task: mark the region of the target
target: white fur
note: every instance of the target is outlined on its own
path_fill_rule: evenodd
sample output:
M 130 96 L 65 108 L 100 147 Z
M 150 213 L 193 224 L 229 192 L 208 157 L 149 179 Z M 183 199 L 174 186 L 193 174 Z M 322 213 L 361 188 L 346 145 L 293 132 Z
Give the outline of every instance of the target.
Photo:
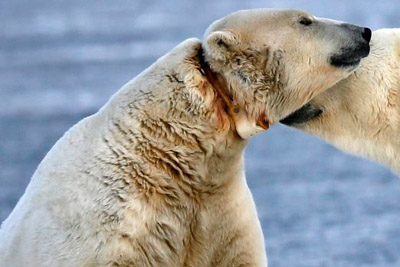
M 246 183 L 243 167 L 243 151 L 252 132 L 247 130 L 264 113 L 273 123 L 300 107 L 313 96 L 348 75 L 348 71 L 330 66 L 327 59 L 329 55 L 341 49 L 341 43 L 333 37 L 331 46 L 325 47 L 328 37 L 305 34 L 297 19 L 310 14 L 300 11 L 255 10 L 236 13 L 213 24 L 207 32 L 204 42 L 194 39 L 186 40 L 118 91 L 100 111 L 76 124 L 56 143 L 37 168 L 25 193 L 0 229 L 0 266 L 201 266 L 268 266 L 263 236 L 252 196 Z M 201 50 L 213 70 L 244 113 L 236 122 L 225 111 L 218 93 L 200 71 L 199 54 Z M 301 53 L 294 53 L 299 42 L 307 44 Z M 322 27 L 330 28 L 330 24 L 321 23 Z M 310 79 L 316 74 L 320 75 L 320 79 Z
M 372 37 L 370 55 L 362 61 L 360 67 L 349 77 L 323 93 L 310 102 L 315 107 L 319 107 L 324 111 L 322 115 L 302 125 L 296 126 L 307 132 L 321 137 L 344 151 L 364 157 L 379 162 L 388 166 L 400 174 L 400 142 L 398 137 L 400 133 L 400 29 L 383 29 L 373 32 Z

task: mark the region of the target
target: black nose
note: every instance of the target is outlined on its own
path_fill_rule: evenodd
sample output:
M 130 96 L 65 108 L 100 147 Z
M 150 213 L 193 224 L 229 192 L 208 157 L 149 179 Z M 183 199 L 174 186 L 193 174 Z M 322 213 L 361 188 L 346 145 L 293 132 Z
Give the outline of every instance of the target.
M 364 28 L 364 30 L 362 34 L 362 36 L 368 43 L 371 39 L 372 33 L 371 29 L 367 28 Z

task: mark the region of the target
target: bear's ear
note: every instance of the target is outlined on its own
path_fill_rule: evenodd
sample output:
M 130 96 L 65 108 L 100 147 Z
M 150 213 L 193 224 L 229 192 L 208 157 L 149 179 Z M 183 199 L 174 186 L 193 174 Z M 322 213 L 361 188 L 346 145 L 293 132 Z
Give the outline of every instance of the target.
M 226 54 L 230 52 L 228 51 L 232 51 L 234 47 L 238 45 L 238 38 L 232 32 L 224 31 L 215 31 L 210 34 L 207 38 L 208 51 L 215 59 L 220 60 L 224 60 L 229 56 Z

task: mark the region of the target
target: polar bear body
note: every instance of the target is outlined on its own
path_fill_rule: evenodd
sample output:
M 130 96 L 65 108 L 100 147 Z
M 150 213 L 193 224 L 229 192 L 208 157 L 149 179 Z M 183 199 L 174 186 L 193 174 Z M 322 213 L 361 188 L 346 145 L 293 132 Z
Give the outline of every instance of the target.
M 172 70 L 179 70 L 179 66 L 174 66 L 171 62 L 181 62 L 196 55 L 201 44 L 199 40 L 192 39 L 186 41 L 119 91 L 108 104 L 97 113 L 85 119 L 73 127 L 60 139 L 41 163 L 24 195 L 11 215 L 3 224 L 0 239 L 0 264 L 4 266 L 47 266 L 179 266 L 185 264 L 189 266 L 215 266 L 214 262 L 229 267 L 229 254 L 235 254 L 237 250 L 245 248 L 240 256 L 245 264 L 266 265 L 263 236 L 252 198 L 245 181 L 241 153 L 236 153 L 234 163 L 226 177 L 218 177 L 220 181 L 229 179 L 229 185 L 223 188 L 218 196 L 206 198 L 188 188 L 185 196 L 178 190 L 179 184 L 160 184 L 157 192 L 136 192 L 146 189 L 146 180 L 137 186 L 125 177 L 127 172 L 132 178 L 145 176 L 147 172 L 158 176 L 168 175 L 140 161 L 140 157 L 124 158 L 125 149 L 138 149 L 139 144 L 135 147 L 126 138 L 128 129 L 142 129 L 139 113 L 136 120 L 123 121 L 123 117 L 128 115 L 127 105 L 142 105 L 139 99 L 158 90 L 166 97 L 172 96 L 174 90 L 180 90 L 168 78 Z M 149 198 L 158 194 L 168 196 L 171 203 L 155 200 L 149 202 L 141 200 L 146 193 Z M 195 157 L 196 150 L 211 149 L 198 147 L 186 152 L 193 153 L 192 159 L 201 161 L 205 159 Z M 178 80 L 187 75 L 184 65 L 181 73 L 172 73 Z M 157 109 L 157 103 L 152 104 L 147 101 L 148 111 Z M 139 86 L 144 79 L 151 92 Z M 162 86 L 157 87 L 160 82 L 159 77 L 165 77 Z M 237 147 L 238 152 L 243 149 L 245 141 Z M 182 118 L 181 123 L 187 122 L 189 118 Z M 234 245 L 240 239 L 240 248 Z M 24 255 L 17 255 L 18 251 L 24 251 Z M 132 136 L 141 134 L 130 132 Z M 155 146 L 164 144 L 145 144 Z M 129 103 L 127 99 L 136 99 Z M 133 168 L 128 162 L 134 162 Z M 210 189 L 210 193 L 219 189 Z
M 253 200 L 245 180 L 243 168 L 243 153 L 248 137 L 301 107 L 314 96 L 350 74 L 369 50 L 368 29 L 316 18 L 303 11 L 289 10 L 249 10 L 236 13 L 214 23 L 206 32 L 205 41 L 189 38 L 119 90 L 100 111 L 76 124 L 58 141 L 38 167 L 25 193 L 0 230 L 0 266 L 243 266 L 267 266 L 264 241 Z M 298 45 L 302 45 L 302 53 L 298 53 Z M 315 27 L 306 28 L 313 22 Z

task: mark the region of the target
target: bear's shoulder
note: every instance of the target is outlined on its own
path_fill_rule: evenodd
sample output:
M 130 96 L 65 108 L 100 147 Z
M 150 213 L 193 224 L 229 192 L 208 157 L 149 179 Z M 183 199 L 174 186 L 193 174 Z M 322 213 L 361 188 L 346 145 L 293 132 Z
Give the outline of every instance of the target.
M 201 49 L 202 43 L 199 39 L 195 38 L 189 38 L 179 44 L 166 54 L 157 60 L 155 64 L 156 66 L 163 65 L 169 68 L 174 68 L 177 64 L 188 63 L 187 59 L 188 60 L 197 57 L 200 49 Z

